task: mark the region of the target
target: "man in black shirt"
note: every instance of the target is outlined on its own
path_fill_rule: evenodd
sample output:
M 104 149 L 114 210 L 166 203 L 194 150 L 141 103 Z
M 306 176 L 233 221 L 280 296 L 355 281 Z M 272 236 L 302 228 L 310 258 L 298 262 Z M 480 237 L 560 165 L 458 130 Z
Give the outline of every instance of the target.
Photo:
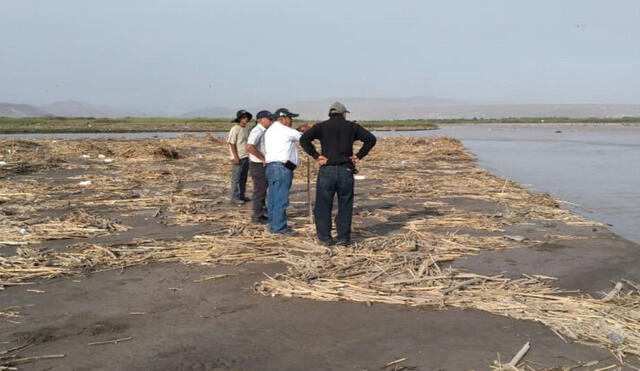
M 346 116 L 349 112 L 343 104 L 336 102 L 329 109 L 329 120 L 317 124 L 303 134 L 300 140 L 301 147 L 318 162 L 320 166 L 317 180 L 316 193 L 316 200 L 314 212 L 317 236 L 321 243 L 328 245 L 334 244 L 331 235 L 331 217 L 334 195 L 338 196 L 338 212 L 336 218 L 337 244 L 347 245 L 351 243 L 351 229 L 354 188 L 354 180 L 353 176 L 356 163 L 368 154 L 376 142 L 376 137 L 367 130 L 354 122 L 346 121 Z M 353 153 L 353 143 L 357 140 L 362 141 L 363 145 L 355 156 Z M 316 139 L 320 140 L 322 154 L 318 153 L 312 141 Z

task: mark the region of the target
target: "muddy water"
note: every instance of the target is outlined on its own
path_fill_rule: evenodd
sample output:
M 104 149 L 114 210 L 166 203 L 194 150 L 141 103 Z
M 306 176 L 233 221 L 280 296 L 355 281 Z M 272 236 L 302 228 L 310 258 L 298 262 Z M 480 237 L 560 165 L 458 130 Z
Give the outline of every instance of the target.
M 567 207 L 594 220 L 610 224 L 613 231 L 630 240 L 640 243 L 640 126 L 603 125 L 447 125 L 438 130 L 406 132 L 377 132 L 378 137 L 414 136 L 451 136 L 461 139 L 466 147 L 478 157 L 479 165 L 495 173 L 522 183 L 535 191 L 548 192 L 568 202 Z M 7 135 L 7 137 L 30 138 L 55 137 L 60 138 L 114 137 L 135 138 L 172 137 L 184 134 L 201 135 L 205 133 L 129 133 L 123 134 L 111 133 L 107 134 L 55 134 Z M 216 133 L 222 137 L 226 133 Z
M 576 205 L 566 204 L 569 208 L 591 219 L 610 224 L 613 231 L 630 240 L 640 243 L 640 126 L 603 125 L 473 125 L 448 125 L 439 130 L 401 134 L 413 136 L 447 135 L 461 139 L 466 147 L 478 157 L 478 164 L 492 172 L 524 184 L 536 191 L 549 193 Z M 391 133 L 378 133 L 382 136 L 387 136 Z

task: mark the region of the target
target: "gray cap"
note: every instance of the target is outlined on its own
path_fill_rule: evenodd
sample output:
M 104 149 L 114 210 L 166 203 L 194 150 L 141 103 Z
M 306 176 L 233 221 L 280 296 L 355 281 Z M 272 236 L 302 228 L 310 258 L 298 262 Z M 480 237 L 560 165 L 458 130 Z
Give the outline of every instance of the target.
M 339 102 L 336 102 L 332 104 L 329 110 L 329 114 L 335 114 L 350 113 L 350 111 L 348 111 L 345 105 Z

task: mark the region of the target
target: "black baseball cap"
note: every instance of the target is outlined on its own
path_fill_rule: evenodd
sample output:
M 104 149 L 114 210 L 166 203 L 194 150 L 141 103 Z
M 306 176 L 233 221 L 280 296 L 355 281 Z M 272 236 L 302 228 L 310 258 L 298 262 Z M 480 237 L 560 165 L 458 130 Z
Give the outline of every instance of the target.
M 290 112 L 287 108 L 279 108 L 279 109 L 275 111 L 274 116 L 277 117 L 288 117 L 292 118 L 297 117 L 300 115 L 295 113 Z
M 238 123 L 242 117 L 248 117 L 248 120 L 251 120 L 253 116 L 251 113 L 243 109 L 242 109 L 238 111 L 237 110 L 236 117 L 232 122 Z
M 256 120 L 259 120 L 263 118 L 269 118 L 270 120 L 274 120 L 276 116 L 269 111 L 267 110 L 263 110 L 259 112 L 258 112 L 256 116 Z

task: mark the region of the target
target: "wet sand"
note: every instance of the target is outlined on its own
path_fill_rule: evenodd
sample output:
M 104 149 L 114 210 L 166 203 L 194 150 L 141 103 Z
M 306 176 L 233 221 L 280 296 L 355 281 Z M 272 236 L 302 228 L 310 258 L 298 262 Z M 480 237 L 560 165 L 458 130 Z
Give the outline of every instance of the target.
M 212 267 L 171 263 L 149 265 L 38 282 L 34 285 L 10 287 L 0 293 L 0 309 L 17 306 L 22 317 L 13 320 L 21 323 L 0 321 L 0 350 L 28 342 L 35 344 L 24 355 L 65 354 L 63 359 L 44 360 L 19 366 L 24 370 L 376 370 L 393 361 L 407 358 L 397 365 L 423 370 L 486 370 L 499 355 L 503 362 L 508 361 L 527 340 L 533 344 L 526 361 L 546 367 L 575 365 L 579 362 L 601 361 L 593 369 L 614 365 L 615 360 L 608 351 L 599 348 L 564 342 L 545 326 L 529 321 L 519 321 L 479 311 L 451 309 L 441 310 L 410 308 L 405 306 L 346 302 L 324 302 L 257 295 L 252 289 L 254 283 L 285 268 L 279 264 Z M 638 245 L 619 237 L 602 227 L 568 226 L 561 223 L 540 223 L 509 227 L 503 232 L 481 232 L 485 234 L 509 234 L 546 242 L 520 248 L 485 252 L 457 260 L 453 265 L 478 273 L 516 276 L 522 273 L 556 276 L 560 287 L 598 295 L 612 288 L 612 283 L 622 278 L 640 281 L 640 250 Z M 140 211 L 136 216 L 129 212 L 118 217 L 133 228 L 118 235 L 99 237 L 94 240 L 106 243 L 129 241 L 135 238 L 189 238 L 208 229 L 211 225 L 189 226 L 168 226 L 150 215 L 154 211 Z M 448 208 L 465 211 L 494 213 L 503 206 L 469 198 L 459 197 L 442 200 Z M 380 205 L 380 201 L 369 199 L 370 189 L 365 182 L 357 185 L 355 214 Z M 403 204 L 412 218 L 422 218 L 430 212 L 420 205 L 422 199 Z M 24 176 L 50 182 L 65 182 L 67 174 L 54 172 Z M 44 248 L 62 249 L 78 240 L 43 241 Z M 304 189 L 297 184 L 291 193 L 293 202 L 305 200 Z M 380 233 L 398 230 L 404 226 L 399 224 L 377 226 Z M 204 276 L 224 273 L 230 276 L 211 281 L 195 282 Z M 130 338 L 122 343 L 89 346 L 87 343 Z M 563 235 L 585 239 L 558 239 L 551 237 Z M 10 248 L 2 248 L 2 255 L 10 254 Z
M 401 364 L 421 370 L 487 370 L 499 353 L 503 361 L 513 356 L 526 341 L 533 345 L 526 359 L 548 367 L 600 360 L 600 368 L 616 363 L 611 354 L 603 349 L 564 342 L 545 326 L 533 322 L 515 320 L 479 311 L 451 309 L 441 310 L 411 308 L 397 305 L 328 302 L 260 296 L 253 292 L 252 284 L 285 268 L 280 264 L 212 267 L 176 264 L 152 264 L 78 277 L 59 278 L 24 287 L 12 287 L 1 293 L 3 307 L 17 306 L 23 317 L 16 324 L 0 321 L 0 340 L 12 343 L 36 342 L 29 355 L 65 354 L 65 359 L 47 360 L 21 366 L 25 370 L 376 370 L 387 363 L 402 358 L 408 359 Z M 533 247 L 490 252 L 458 260 L 455 264 L 478 273 L 493 274 L 503 272 L 515 276 L 521 273 L 552 275 L 560 278 L 558 285 L 568 289 L 579 289 L 596 295 L 602 290 L 609 290 L 613 281 L 622 277 L 640 281 L 638 246 L 603 230 L 555 226 L 536 226 L 529 230 L 508 230 L 534 239 L 544 234 L 570 232 L 590 239 L 537 245 Z M 136 236 L 159 238 L 177 233 L 139 218 L 129 221 Z M 461 199 L 453 204 L 472 211 L 488 207 Z M 91 346 L 87 343 L 132 337 L 123 343 Z M 230 276 L 211 281 L 193 282 L 211 274 L 226 274 Z M 185 239 L 198 230 L 180 230 Z M 130 236 L 114 236 L 110 240 L 125 239 Z

